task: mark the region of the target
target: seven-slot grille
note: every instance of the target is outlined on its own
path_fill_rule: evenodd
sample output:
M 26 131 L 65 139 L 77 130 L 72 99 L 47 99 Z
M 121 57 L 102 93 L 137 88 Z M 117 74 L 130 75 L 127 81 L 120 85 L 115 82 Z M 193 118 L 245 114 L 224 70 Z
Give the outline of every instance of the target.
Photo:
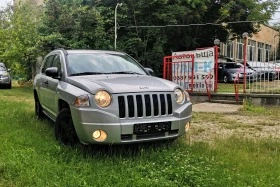
M 149 94 L 130 94 L 123 96 L 118 96 L 119 112 L 119 117 L 122 118 L 145 117 L 158 116 L 168 115 L 171 115 L 173 111 L 172 107 L 172 103 L 171 94 L 161 93 L 153 93 Z

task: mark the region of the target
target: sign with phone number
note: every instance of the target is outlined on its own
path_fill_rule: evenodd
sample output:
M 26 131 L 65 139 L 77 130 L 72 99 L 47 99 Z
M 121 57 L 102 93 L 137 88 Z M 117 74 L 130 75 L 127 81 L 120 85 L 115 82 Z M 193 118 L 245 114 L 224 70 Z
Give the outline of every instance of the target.
M 209 76 L 210 73 L 210 78 L 208 82 L 208 86 L 212 91 L 214 88 L 214 83 L 215 83 L 214 79 L 215 75 L 213 69 L 214 69 L 215 61 L 214 48 L 212 47 L 213 48 L 209 48 L 201 50 L 189 51 L 177 52 L 173 52 L 172 55 L 173 57 L 172 62 L 176 62 L 172 64 L 172 75 L 173 81 L 188 90 L 192 88 L 193 88 L 194 91 L 206 91 L 205 78 L 206 80 Z M 194 67 L 191 66 L 190 63 L 192 55 L 194 56 Z M 192 69 L 194 70 L 194 74 L 192 76 Z M 176 63 L 179 62 L 181 63 Z

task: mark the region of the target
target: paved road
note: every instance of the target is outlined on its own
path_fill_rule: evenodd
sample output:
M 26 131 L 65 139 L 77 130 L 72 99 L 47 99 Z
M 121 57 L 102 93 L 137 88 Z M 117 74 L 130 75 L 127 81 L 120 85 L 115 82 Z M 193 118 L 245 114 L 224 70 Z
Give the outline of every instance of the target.
M 229 104 L 225 104 L 215 103 L 203 102 L 205 103 L 201 103 L 195 104 L 193 106 L 193 112 L 200 112 L 223 113 L 232 113 L 237 112 L 240 108 L 244 107 L 241 105 Z

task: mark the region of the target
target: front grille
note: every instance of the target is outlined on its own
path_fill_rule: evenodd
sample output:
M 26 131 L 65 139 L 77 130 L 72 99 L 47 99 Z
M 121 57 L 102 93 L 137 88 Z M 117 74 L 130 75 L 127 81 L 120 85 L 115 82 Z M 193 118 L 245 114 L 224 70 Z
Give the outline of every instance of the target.
M 168 115 L 171 115 L 173 111 L 171 94 L 159 93 L 154 93 L 152 94 L 135 94 L 118 96 L 119 112 L 119 117 L 122 118 L 147 117 L 158 116 Z

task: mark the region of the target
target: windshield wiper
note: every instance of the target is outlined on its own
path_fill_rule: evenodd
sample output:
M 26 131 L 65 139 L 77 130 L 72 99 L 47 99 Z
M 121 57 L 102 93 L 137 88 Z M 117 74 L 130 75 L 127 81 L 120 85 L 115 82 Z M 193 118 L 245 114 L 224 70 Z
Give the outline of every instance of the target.
M 139 73 L 131 71 L 122 71 L 118 72 L 111 72 L 107 74 L 131 74 L 144 75 L 144 74 Z
M 77 76 L 90 75 L 96 75 L 103 74 L 105 73 L 95 72 L 83 72 L 79 73 L 74 73 L 69 75 L 72 76 Z

